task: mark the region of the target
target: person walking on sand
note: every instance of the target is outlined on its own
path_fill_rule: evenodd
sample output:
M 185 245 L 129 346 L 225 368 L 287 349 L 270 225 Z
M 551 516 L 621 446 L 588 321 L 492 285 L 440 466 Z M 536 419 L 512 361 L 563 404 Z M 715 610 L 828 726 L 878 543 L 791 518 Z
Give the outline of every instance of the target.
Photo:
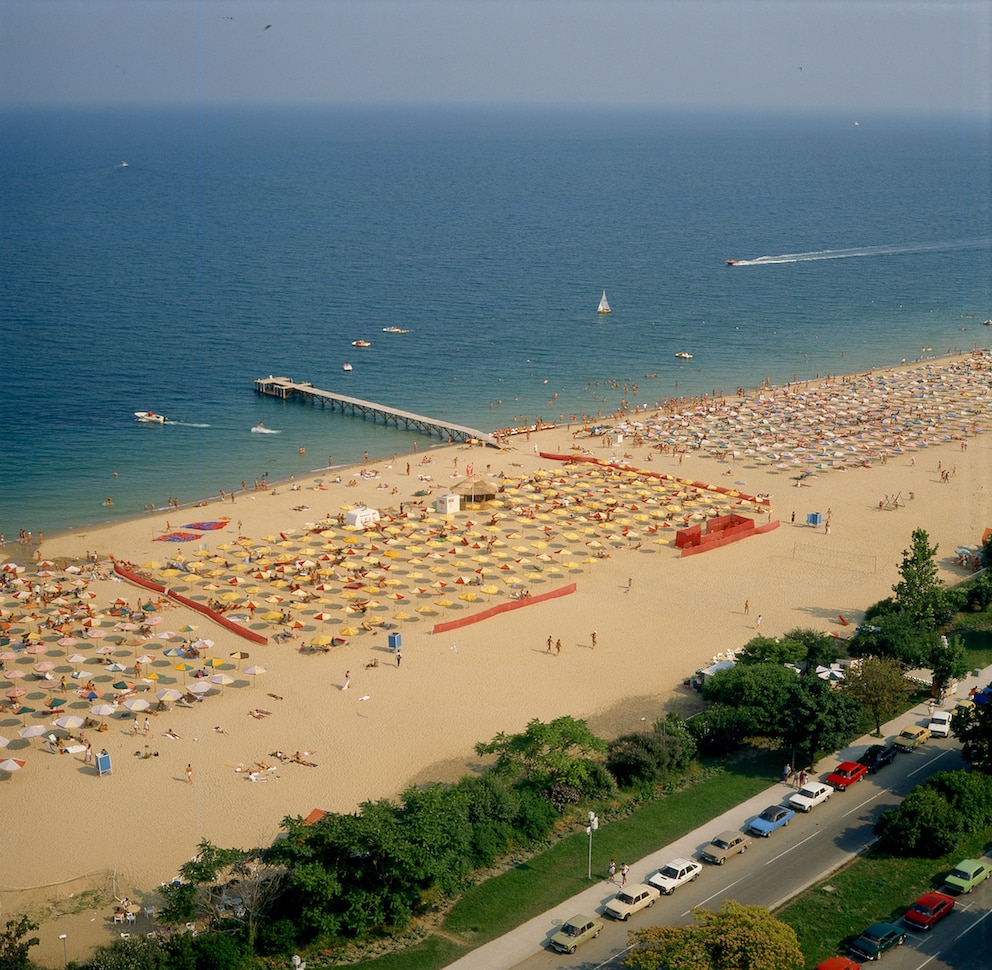
M 746 599 L 745 602 L 743 612 L 745 616 L 749 615 L 749 600 Z
M 143 732 L 145 736 L 149 736 L 150 727 L 150 723 L 148 717 L 146 716 L 143 723 Z
M 550 654 L 552 653 L 553 641 L 552 636 L 549 635 L 547 639 L 547 648 L 546 653 Z
M 595 649 L 597 645 L 598 640 L 596 631 L 592 631 L 591 638 L 592 648 Z
M 556 655 L 560 655 L 562 647 L 562 644 L 560 638 L 556 642 Z
M 399 667 L 402 659 L 402 655 L 401 651 L 397 648 L 396 657 L 396 666 Z
M 351 680 L 350 675 L 350 671 L 346 671 L 344 682 L 341 689 L 343 691 L 349 689 Z
M 188 763 L 185 770 L 185 774 L 186 780 L 189 785 L 193 784 L 193 771 L 192 767 L 190 763 Z
M 762 618 L 763 618 L 761 614 L 758 614 L 756 621 L 756 625 L 755 623 L 756 628 L 760 627 L 762 622 Z

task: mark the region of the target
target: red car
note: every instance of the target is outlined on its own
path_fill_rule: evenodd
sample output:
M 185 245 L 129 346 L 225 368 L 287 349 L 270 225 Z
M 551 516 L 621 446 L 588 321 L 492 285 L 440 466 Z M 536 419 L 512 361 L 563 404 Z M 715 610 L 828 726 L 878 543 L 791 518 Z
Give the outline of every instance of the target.
M 850 785 L 863 779 L 867 773 L 867 766 L 862 764 L 849 761 L 844 761 L 826 778 L 827 784 L 840 791 L 846 790 Z
M 915 929 L 929 930 L 939 921 L 950 913 L 954 907 L 956 901 L 949 896 L 936 892 L 932 892 L 923 895 L 915 902 L 903 917 L 906 923 Z
M 861 964 L 844 956 L 832 956 L 818 965 L 817 970 L 861 970 Z

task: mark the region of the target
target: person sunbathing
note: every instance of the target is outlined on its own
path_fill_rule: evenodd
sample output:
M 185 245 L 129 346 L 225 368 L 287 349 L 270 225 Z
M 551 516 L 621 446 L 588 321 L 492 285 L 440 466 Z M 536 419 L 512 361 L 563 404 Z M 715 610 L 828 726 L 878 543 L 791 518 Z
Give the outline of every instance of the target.
M 164 736 L 174 740 L 179 740 L 182 738 L 170 728 L 165 733 L 164 731 Z

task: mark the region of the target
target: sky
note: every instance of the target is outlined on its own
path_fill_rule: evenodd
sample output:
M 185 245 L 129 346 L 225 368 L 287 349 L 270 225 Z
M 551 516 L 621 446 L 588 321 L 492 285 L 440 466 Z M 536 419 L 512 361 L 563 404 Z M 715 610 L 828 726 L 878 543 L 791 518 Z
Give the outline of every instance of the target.
M 901 0 L 265 0 L 0 0 L 0 105 L 139 103 L 473 103 L 771 109 L 822 111 L 992 115 L 992 0 L 929 2 Z

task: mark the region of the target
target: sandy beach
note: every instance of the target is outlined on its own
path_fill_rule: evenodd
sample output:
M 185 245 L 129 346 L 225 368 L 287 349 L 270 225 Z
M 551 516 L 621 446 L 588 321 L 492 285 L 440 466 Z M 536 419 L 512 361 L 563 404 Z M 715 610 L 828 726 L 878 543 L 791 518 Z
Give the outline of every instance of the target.
M 866 607 L 889 594 L 912 529 L 923 526 L 937 545 L 942 579 L 951 584 L 970 574 L 953 549 L 977 543 L 992 520 L 992 359 L 986 353 L 854 378 L 628 415 L 622 441 L 576 426 L 514 436 L 505 451 L 459 444 L 369 461 L 366 469 L 333 469 L 313 479 L 238 493 L 230 500 L 46 539 L 40 553 L 2 597 L 11 657 L 4 667 L 26 675 L 6 680 L 1 691 L 26 690 L 0 714 L 0 734 L 11 741 L 0 754 L 26 761 L 23 770 L 0 774 L 6 826 L 0 873 L 0 901 L 6 914 L 42 911 L 55 898 L 64 913 L 85 890 L 109 890 L 141 907 L 156 905 L 155 889 L 192 855 L 200 839 L 247 847 L 275 839 L 282 818 L 321 809 L 343 812 L 424 781 L 452 779 L 473 768 L 475 742 L 565 713 L 584 718 L 603 736 L 637 729 L 669 710 L 691 710 L 698 702 L 683 679 L 753 636 L 802 627 L 848 636 Z M 46 737 L 20 738 L 22 728 L 54 719 L 15 713 L 20 704 L 39 712 L 54 694 L 66 698 L 65 714 L 87 716 L 93 703 L 73 691 L 91 679 L 105 702 L 119 694 L 150 699 L 168 687 L 186 693 L 209 658 L 219 661 L 204 672 L 231 678 L 185 708 L 174 701 L 136 716 L 119 704 L 103 732 L 85 731 L 95 750 L 110 753 L 113 773 L 101 778 L 80 752 L 62 755 L 42 748 Z M 254 644 L 188 608 L 163 601 L 145 616 L 162 619 L 148 630 L 121 628 L 120 599 L 130 608 L 157 596 L 112 576 L 111 555 L 182 595 L 225 605 L 225 615 L 269 640 Z M 70 959 L 115 936 L 109 906 L 45 921 L 34 957 L 54 964 L 63 957 L 58 934 L 67 933 Z M 677 529 L 727 510 L 780 527 L 710 552 L 681 559 L 673 541 Z M 104 634 L 91 637 L 79 616 L 69 619 L 74 645 L 57 644 L 66 633 L 44 627 L 53 603 L 18 595 L 55 582 L 71 613 L 82 603 Z M 500 494 L 445 518 L 430 504 L 473 472 L 499 484 Z M 572 584 L 576 592 L 437 635 L 433 625 Z M 381 511 L 380 530 L 370 534 L 342 527 L 339 519 L 363 505 Z M 97 554 L 102 579 L 57 568 Z M 189 668 L 165 652 L 205 638 Z M 548 459 L 541 452 L 592 458 L 623 469 Z M 391 632 L 402 635 L 401 664 L 387 642 Z M 55 681 L 39 680 L 33 665 L 47 662 Z M 197 535 L 189 542 L 160 540 L 175 531 Z M 37 558 L 56 564 L 39 578 Z M 810 512 L 824 516 L 819 526 L 806 525 Z

